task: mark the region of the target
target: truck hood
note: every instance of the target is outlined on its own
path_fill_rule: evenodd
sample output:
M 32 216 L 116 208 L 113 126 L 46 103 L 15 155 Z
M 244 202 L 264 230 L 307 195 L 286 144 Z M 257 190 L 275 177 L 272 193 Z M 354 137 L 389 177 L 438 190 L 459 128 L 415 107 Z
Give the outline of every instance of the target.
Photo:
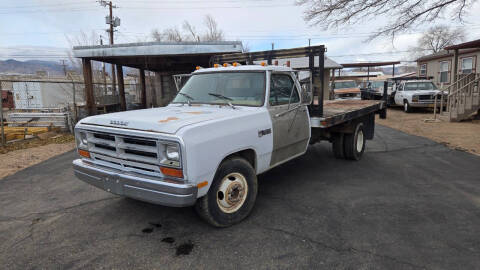
M 229 106 L 207 105 L 194 105 L 190 106 L 173 104 L 166 107 L 130 111 L 107 114 L 89 117 L 82 120 L 79 124 L 94 125 L 98 125 L 111 127 L 124 128 L 173 134 L 183 127 L 194 124 L 206 121 L 219 119 L 247 113 L 254 108 L 236 106 L 234 109 Z
M 334 89 L 334 93 L 336 94 L 340 94 L 355 93 L 360 93 L 360 88 L 337 88 L 339 89 Z

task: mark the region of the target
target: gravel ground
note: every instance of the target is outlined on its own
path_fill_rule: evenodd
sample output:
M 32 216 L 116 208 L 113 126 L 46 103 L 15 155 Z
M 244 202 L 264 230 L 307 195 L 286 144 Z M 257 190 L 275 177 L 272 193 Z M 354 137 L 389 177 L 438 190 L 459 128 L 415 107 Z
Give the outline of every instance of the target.
M 71 135 L 43 140 L 36 139 L 36 140 L 13 143 L 4 148 L 0 148 L 0 180 L 5 177 L 14 173 L 63 153 L 73 150 L 75 146 Z
M 425 119 L 433 118 L 433 112 L 426 110 L 417 110 L 412 113 L 404 113 L 401 108 L 389 108 L 387 115 L 387 119 L 379 119 L 377 116 L 377 124 L 387 126 L 404 132 L 410 134 L 425 137 L 454 149 L 469 152 L 480 156 L 480 120 L 457 122 L 450 122 L 446 119 L 439 122 L 425 122 Z

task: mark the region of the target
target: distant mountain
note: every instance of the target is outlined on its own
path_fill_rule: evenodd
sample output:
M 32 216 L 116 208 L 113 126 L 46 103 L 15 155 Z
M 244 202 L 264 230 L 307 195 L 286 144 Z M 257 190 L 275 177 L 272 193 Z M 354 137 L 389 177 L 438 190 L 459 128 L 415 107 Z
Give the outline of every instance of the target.
M 0 73 L 11 73 L 30 74 L 34 74 L 38 71 L 47 71 L 49 75 L 59 75 L 64 74 L 63 67 L 60 62 L 53 61 L 35 60 L 20 61 L 9 59 L 4 61 L 0 60 Z M 66 68 L 69 69 L 69 67 Z

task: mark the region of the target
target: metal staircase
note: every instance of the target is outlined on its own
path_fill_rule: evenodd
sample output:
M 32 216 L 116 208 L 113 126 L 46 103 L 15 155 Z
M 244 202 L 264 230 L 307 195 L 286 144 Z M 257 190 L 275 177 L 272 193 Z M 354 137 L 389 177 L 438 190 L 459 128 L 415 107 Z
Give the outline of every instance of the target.
M 459 121 L 464 120 L 469 118 L 473 115 L 479 113 L 480 107 L 480 90 L 479 86 L 480 78 L 480 73 L 472 73 L 470 74 L 459 75 L 458 80 L 448 87 L 446 90 L 448 93 L 448 98 L 447 113 L 450 121 Z

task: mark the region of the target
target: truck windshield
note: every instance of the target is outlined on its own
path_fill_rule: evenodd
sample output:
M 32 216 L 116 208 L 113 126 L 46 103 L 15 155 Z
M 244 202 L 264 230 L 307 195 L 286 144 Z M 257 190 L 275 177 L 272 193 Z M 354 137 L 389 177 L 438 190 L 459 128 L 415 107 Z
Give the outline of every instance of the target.
M 265 97 L 265 72 L 216 72 L 214 73 L 205 73 L 195 74 L 187 81 L 173 101 L 172 103 L 183 103 L 220 104 L 226 104 L 230 103 L 234 105 L 257 106 L 263 106 Z
M 435 90 L 438 88 L 431 82 L 409 82 L 411 83 L 406 83 L 404 89 L 406 91 L 425 90 Z
M 341 82 L 335 82 L 335 89 L 340 89 L 351 88 L 355 88 L 357 87 L 354 81 L 345 81 Z

